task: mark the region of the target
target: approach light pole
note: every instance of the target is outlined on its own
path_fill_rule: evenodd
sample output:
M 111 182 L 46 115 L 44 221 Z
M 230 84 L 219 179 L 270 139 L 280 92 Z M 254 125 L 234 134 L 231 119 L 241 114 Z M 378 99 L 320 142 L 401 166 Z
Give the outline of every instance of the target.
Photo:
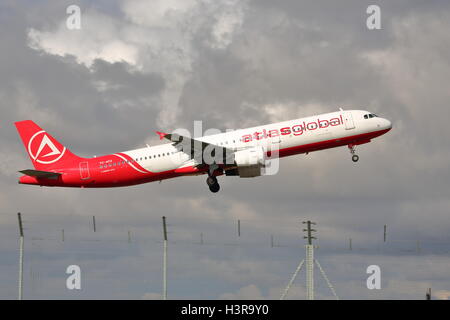
M 306 259 L 301 261 L 284 291 L 279 299 L 282 300 L 286 297 L 290 288 L 294 282 L 297 276 L 300 271 L 306 260 L 306 275 L 307 297 L 308 300 L 314 300 L 314 264 L 316 264 L 322 276 L 323 277 L 336 300 L 339 300 L 335 290 L 325 273 L 323 269 L 318 261 L 314 259 L 314 247 L 312 243 L 312 240 L 317 238 L 313 236 L 313 232 L 316 232 L 316 230 L 312 229 L 311 226 L 317 224 L 313 222 L 309 221 L 303 221 L 302 223 L 307 225 L 307 228 L 302 230 L 308 234 L 303 238 L 308 240 L 308 244 L 305 245 L 306 251 Z
M 309 221 L 303 221 L 303 224 L 307 224 L 307 228 L 302 230 L 308 234 L 303 238 L 308 240 L 308 244 L 305 245 L 306 251 L 306 272 L 307 294 L 307 300 L 314 300 L 314 247 L 312 243 L 312 239 L 318 239 L 311 234 L 317 230 L 311 228 L 311 225 L 315 225 L 317 223 Z

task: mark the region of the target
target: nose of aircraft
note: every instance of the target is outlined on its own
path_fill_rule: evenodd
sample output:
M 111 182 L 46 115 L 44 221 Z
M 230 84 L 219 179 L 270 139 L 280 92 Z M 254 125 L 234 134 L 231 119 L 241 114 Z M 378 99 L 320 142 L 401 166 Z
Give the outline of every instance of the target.
M 376 125 L 379 130 L 385 130 L 389 131 L 392 127 L 392 122 L 384 118 L 377 118 L 377 120 Z
M 390 130 L 392 128 L 392 124 L 391 121 L 387 120 L 389 119 L 384 119 L 384 117 L 381 122 L 382 122 L 381 125 L 382 129 L 385 129 Z
M 387 129 L 391 130 L 392 128 L 392 122 L 387 119 L 385 119 L 383 120 L 387 123 L 385 125 L 386 129 Z

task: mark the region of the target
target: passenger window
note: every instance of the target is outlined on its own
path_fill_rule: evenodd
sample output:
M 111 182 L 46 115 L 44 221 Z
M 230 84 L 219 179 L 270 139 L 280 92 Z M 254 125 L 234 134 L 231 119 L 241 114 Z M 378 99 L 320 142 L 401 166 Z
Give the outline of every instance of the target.
M 368 119 L 368 115 L 366 115 L 368 114 L 364 115 L 364 119 Z
M 369 114 L 369 118 L 372 118 L 375 117 L 371 114 Z

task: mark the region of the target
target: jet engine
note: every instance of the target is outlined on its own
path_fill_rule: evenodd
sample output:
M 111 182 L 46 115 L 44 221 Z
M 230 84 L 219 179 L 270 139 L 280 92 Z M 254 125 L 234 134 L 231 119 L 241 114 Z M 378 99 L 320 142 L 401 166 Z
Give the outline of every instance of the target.
M 259 146 L 235 152 L 234 157 L 235 163 L 237 167 L 237 173 L 241 178 L 245 178 L 261 176 L 262 172 L 261 172 L 264 167 L 265 153 L 263 148 Z

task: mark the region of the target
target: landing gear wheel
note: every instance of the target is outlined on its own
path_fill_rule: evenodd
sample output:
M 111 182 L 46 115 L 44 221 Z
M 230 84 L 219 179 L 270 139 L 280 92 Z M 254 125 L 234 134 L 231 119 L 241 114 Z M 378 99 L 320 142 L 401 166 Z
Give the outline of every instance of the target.
M 218 182 L 216 177 L 214 176 L 209 176 L 206 181 L 207 184 L 211 192 L 216 193 L 220 190 L 220 186 Z
M 220 190 L 220 186 L 217 182 L 214 184 L 209 186 L 210 191 L 214 193 L 216 193 Z
M 206 181 L 207 184 L 210 188 L 213 185 L 218 183 L 217 180 L 218 179 L 213 176 L 209 176 Z
M 355 145 L 351 144 L 348 145 L 349 150 L 352 155 L 352 160 L 353 162 L 357 162 L 359 160 L 359 156 L 355 154 Z

